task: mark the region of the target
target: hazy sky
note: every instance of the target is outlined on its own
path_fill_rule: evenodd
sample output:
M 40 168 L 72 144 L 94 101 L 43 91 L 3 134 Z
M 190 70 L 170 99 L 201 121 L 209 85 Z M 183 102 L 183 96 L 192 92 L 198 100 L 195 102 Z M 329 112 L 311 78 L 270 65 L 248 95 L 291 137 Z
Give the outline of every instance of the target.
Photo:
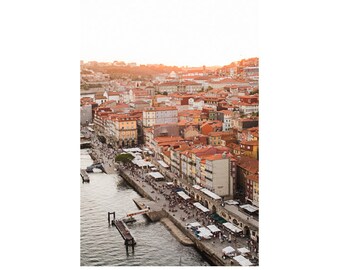
M 236 60 L 258 56 L 258 0 L 80 0 L 81 10 L 81 59 L 87 61 L 91 60 L 111 62 L 117 60 L 142 64 L 147 63 L 160 63 L 170 65 L 187 65 L 191 66 L 212 65 L 224 65 Z

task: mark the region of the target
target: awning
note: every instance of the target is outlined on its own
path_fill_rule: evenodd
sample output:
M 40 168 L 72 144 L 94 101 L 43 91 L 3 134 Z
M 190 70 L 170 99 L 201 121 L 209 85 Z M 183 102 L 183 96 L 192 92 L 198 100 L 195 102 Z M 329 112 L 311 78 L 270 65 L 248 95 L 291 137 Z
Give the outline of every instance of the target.
M 147 174 L 149 175 L 156 179 L 164 178 L 164 177 L 161 173 L 157 172 L 152 172 Z
M 135 159 L 143 159 L 141 155 L 140 154 L 140 153 L 126 152 L 127 153 L 128 153 L 135 157 Z
M 216 194 L 205 188 L 201 189 L 201 191 L 210 197 L 217 200 L 217 199 L 221 199 L 221 197 Z
M 245 205 L 240 206 L 240 208 L 244 208 L 242 209 L 249 211 L 247 212 L 251 212 L 251 213 L 256 211 L 260 209 L 256 207 L 249 204 L 247 204 Z
M 193 185 L 193 189 L 194 188 L 198 190 L 202 189 L 202 187 L 198 185 Z
M 144 152 L 139 148 L 124 148 L 123 151 L 126 152 Z
M 244 247 L 241 248 L 236 249 L 241 253 L 243 254 L 248 253 L 251 251 Z
M 199 234 L 197 234 L 201 237 L 206 238 L 211 238 L 213 236 L 211 232 L 206 228 L 205 227 L 201 227 L 197 229 L 199 232 Z
M 180 191 L 176 193 L 185 200 L 190 199 L 190 196 L 189 196 L 185 193 L 183 191 Z
M 199 209 L 204 212 L 206 212 L 211 211 L 199 203 L 197 201 L 196 203 L 192 204 Z
M 190 223 L 188 224 L 192 227 L 201 227 L 201 224 L 197 222 L 192 222 L 194 223 Z
M 241 266 L 249 266 L 253 265 L 250 261 L 241 255 L 237 255 L 239 256 L 235 256 L 233 259 L 238 262 Z
M 213 225 L 208 225 L 207 227 L 212 233 L 219 232 L 220 232 L 220 230 L 217 226 Z
M 212 213 L 210 216 L 215 220 L 221 224 L 225 223 L 228 221 L 226 220 L 222 217 L 215 213 Z
M 225 222 L 227 223 L 223 223 L 223 224 L 225 227 L 233 232 L 238 233 L 242 231 L 242 229 L 240 229 L 231 223 L 229 222 Z
M 224 202 L 227 203 L 229 205 L 235 205 L 240 204 L 236 201 L 232 200 L 228 200 Z
M 165 168 L 168 168 L 169 167 L 165 162 L 161 160 L 157 160 L 160 165 Z
M 131 162 L 133 163 L 140 167 L 149 166 L 151 163 L 141 159 L 135 159 Z
M 228 246 L 223 249 L 222 250 L 223 253 L 227 255 L 228 254 L 235 252 L 235 249 L 233 247 L 229 246 Z

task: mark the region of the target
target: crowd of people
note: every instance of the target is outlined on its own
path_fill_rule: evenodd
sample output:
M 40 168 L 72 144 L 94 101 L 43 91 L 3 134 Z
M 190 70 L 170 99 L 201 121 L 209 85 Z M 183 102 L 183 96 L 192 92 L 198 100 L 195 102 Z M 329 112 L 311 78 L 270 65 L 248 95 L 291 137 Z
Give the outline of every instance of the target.
M 213 233 L 213 242 L 217 239 L 221 242 L 233 243 L 235 248 L 239 238 L 244 236 L 230 232 L 220 223 L 214 219 L 212 217 L 210 213 L 205 213 L 195 207 L 193 204 L 195 202 L 193 198 L 185 200 L 176 193 L 181 189 L 179 186 L 174 184 L 169 185 L 163 181 L 158 181 L 150 176 L 148 173 L 151 172 L 150 167 L 142 168 L 130 162 L 129 163 L 119 164 L 119 166 L 135 180 L 141 183 L 143 187 L 149 186 L 152 190 L 151 193 L 155 195 L 154 200 L 157 201 L 163 200 L 163 209 L 166 209 L 174 215 L 176 212 L 180 212 L 179 216 L 180 220 L 184 222 L 195 221 L 199 222 L 202 226 L 214 225 L 221 231 L 218 233 Z M 110 167 L 113 162 L 116 155 L 122 152 L 121 148 L 116 150 L 111 148 L 106 144 L 101 142 L 94 135 L 91 138 L 93 148 L 98 151 L 92 151 L 92 154 L 97 162 L 108 162 Z M 247 246 L 250 251 L 256 253 L 256 245 L 250 238 L 247 242 Z

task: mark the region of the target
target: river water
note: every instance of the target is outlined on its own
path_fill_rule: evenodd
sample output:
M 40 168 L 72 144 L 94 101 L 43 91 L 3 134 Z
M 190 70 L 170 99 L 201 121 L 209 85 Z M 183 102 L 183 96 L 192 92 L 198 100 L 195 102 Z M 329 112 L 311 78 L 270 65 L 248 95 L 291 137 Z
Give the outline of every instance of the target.
M 107 213 L 115 211 L 118 218 L 125 216 L 127 213 L 139 210 L 132 199 L 142 197 L 137 193 L 117 174 L 89 173 L 90 183 L 83 183 L 80 179 L 81 197 L 81 266 L 179 266 L 181 261 L 181 266 L 198 266 L 209 265 L 207 261 L 192 247 L 187 247 L 180 244 L 160 222 L 152 223 L 147 218 L 142 215 L 136 216 L 137 222 L 128 225 L 129 228 L 137 243 L 133 254 L 131 246 L 127 255 L 123 240 L 116 228 L 108 225 L 107 217 Z M 85 148 L 81 152 L 81 168 L 84 169 L 93 163 Z

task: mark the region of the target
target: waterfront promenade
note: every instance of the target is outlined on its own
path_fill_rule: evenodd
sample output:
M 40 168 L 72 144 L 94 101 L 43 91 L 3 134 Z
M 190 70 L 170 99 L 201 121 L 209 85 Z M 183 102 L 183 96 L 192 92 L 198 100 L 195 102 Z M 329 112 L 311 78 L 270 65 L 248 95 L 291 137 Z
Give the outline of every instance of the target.
M 211 219 L 209 215 L 202 212 L 193 206 L 192 203 L 184 201 L 173 191 L 171 186 L 166 185 L 166 181 L 161 181 L 157 182 L 146 176 L 147 172 L 142 170 L 131 164 L 121 168 L 130 179 L 137 186 L 147 194 L 149 198 L 156 202 L 167 214 L 172 222 L 191 239 L 194 241 L 198 249 L 203 250 L 205 253 L 218 259 L 218 265 L 237 265 L 237 263 L 230 259 L 222 259 L 222 249 L 228 246 L 231 246 L 235 249 L 245 247 L 251 250 L 251 257 L 257 256 L 249 239 L 232 235 L 220 224 Z M 102 163 L 107 173 L 113 173 L 115 170 L 114 158 L 116 151 L 99 142 L 96 138 L 92 138 L 93 147 L 92 154 L 95 160 Z M 198 240 L 193 231 L 187 228 L 187 223 L 198 222 L 203 226 L 212 225 L 215 225 L 220 228 L 224 236 L 224 240 L 221 240 L 217 237 L 207 240 L 207 239 Z M 231 236 L 231 242 L 227 241 Z
M 185 230 L 186 235 L 196 243 L 199 243 L 199 249 L 203 250 L 204 252 L 213 256 L 219 260 L 219 265 L 237 265 L 237 263 L 233 262 L 229 259 L 225 260 L 222 259 L 222 249 L 228 246 L 232 246 L 235 249 L 245 247 L 252 250 L 251 256 L 256 256 L 248 240 L 244 238 L 232 235 L 224 228 L 222 224 L 219 224 L 210 218 L 209 214 L 205 214 L 193 206 L 192 203 L 184 201 L 174 192 L 173 192 L 171 187 L 166 188 L 166 182 L 162 181 L 156 182 L 150 179 L 148 180 L 144 179 L 143 172 L 140 170 L 131 166 L 126 166 L 123 170 L 124 174 L 128 175 L 131 180 L 140 188 L 150 196 L 154 201 L 158 202 L 158 205 L 163 206 L 163 210 L 167 212 L 171 219 L 180 229 Z M 221 241 L 218 237 L 214 237 L 211 239 L 206 239 L 198 240 L 193 231 L 187 228 L 187 223 L 199 222 L 202 226 L 215 225 L 221 230 L 223 235 L 225 235 L 225 240 Z M 228 242 L 229 234 L 231 237 L 231 243 Z

